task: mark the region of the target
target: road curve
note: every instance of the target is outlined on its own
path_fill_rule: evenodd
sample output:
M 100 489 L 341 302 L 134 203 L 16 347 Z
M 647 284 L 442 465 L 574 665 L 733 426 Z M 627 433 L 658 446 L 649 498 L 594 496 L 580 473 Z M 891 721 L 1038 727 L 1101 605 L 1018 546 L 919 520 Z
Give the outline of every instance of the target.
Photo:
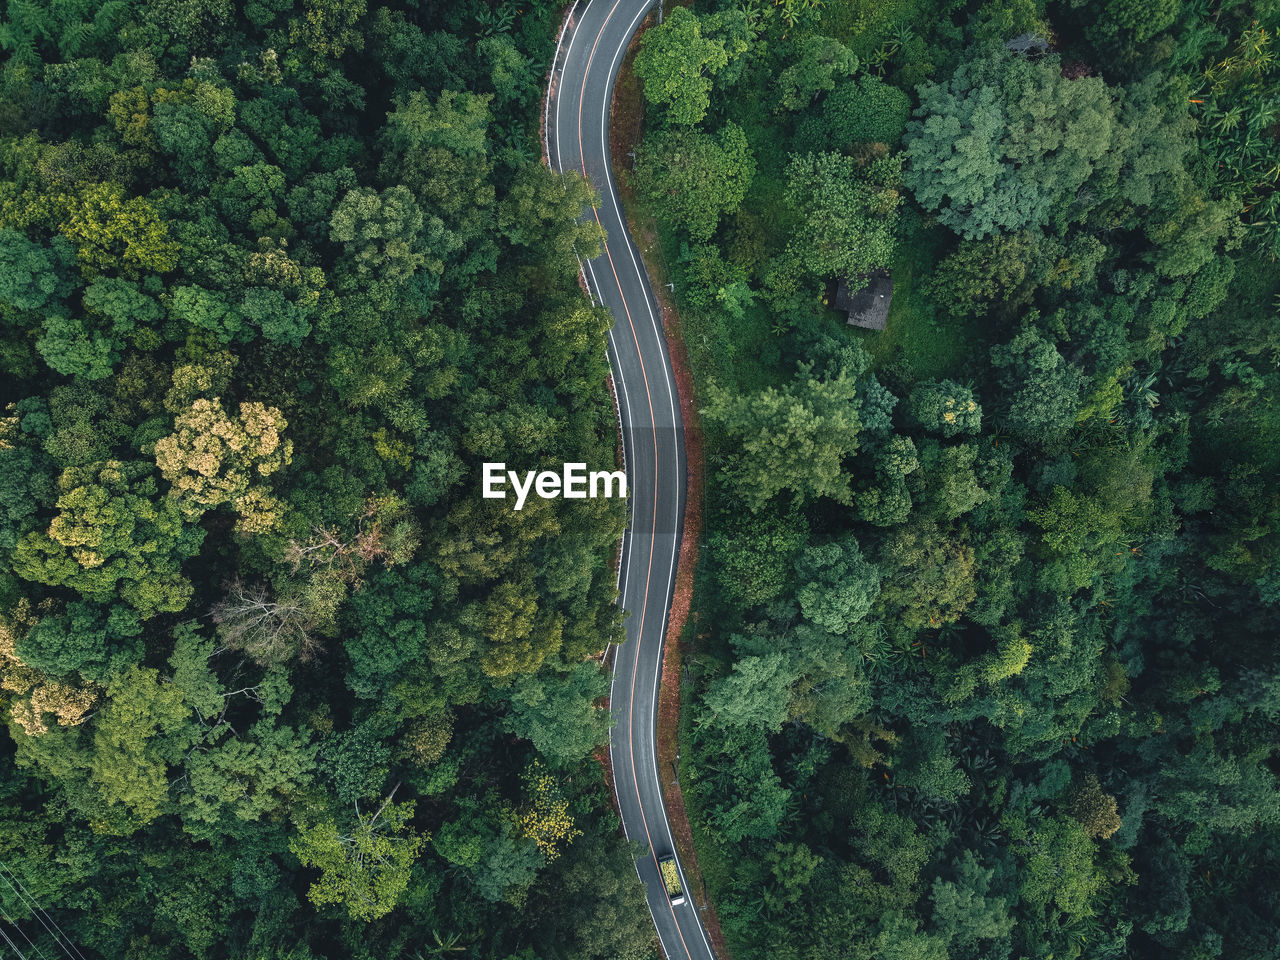
M 656 718 L 664 636 L 674 585 L 686 494 L 686 466 L 680 401 L 661 326 L 661 316 L 640 256 L 628 232 L 610 168 L 609 112 L 615 80 L 627 46 L 654 0 L 578 0 L 570 10 L 555 54 L 546 106 L 547 154 L 554 170 L 584 172 L 601 197 L 601 204 L 583 215 L 601 224 L 607 237 L 602 254 L 582 266 L 592 299 L 611 310 L 614 320 L 607 347 L 616 385 L 630 500 L 630 521 L 623 540 L 619 573 L 620 601 L 627 613 L 625 643 L 615 648 L 611 701 L 615 723 L 611 731 L 610 748 L 617 799 L 626 836 L 647 848 L 635 867 L 646 886 L 648 905 L 667 960 L 715 960 L 692 896 L 673 907 L 658 874 L 657 856 L 676 852 L 663 800 L 656 753 Z

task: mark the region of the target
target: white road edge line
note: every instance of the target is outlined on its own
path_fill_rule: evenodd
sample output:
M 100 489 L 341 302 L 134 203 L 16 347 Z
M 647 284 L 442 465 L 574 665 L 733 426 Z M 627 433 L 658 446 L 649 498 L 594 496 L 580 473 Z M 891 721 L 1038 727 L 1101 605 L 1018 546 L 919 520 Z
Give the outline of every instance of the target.
M 612 172 L 607 139 L 607 126 L 612 98 L 614 73 L 621 55 L 629 45 L 639 21 L 646 15 L 653 4 L 651 0 L 638 11 L 622 41 L 616 49 L 610 66 L 609 103 L 601 115 L 601 136 L 602 156 L 606 167 L 605 174 L 611 202 L 618 222 L 624 226 L 623 235 L 632 264 L 644 295 L 646 307 L 660 351 L 665 351 L 665 340 L 657 322 L 652 295 L 645 275 L 638 263 L 634 245 L 625 227 L 626 221 L 622 214 Z M 672 444 L 675 454 L 675 499 L 676 509 L 675 518 L 677 530 L 681 526 L 683 518 L 683 503 L 685 491 L 680 481 L 681 473 L 687 473 L 687 463 L 684 470 L 679 469 L 684 459 L 675 431 L 676 417 L 675 390 L 672 380 L 669 354 L 664 367 L 664 378 L 667 384 L 669 405 L 672 416 Z M 660 680 L 667 629 L 667 625 L 664 619 L 659 655 L 656 660 L 654 676 L 653 717 L 655 730 L 650 731 L 650 736 L 654 737 L 654 749 L 651 754 L 654 776 L 661 796 L 662 784 L 656 757 L 656 709 L 660 693 Z M 669 617 L 676 569 L 678 560 L 678 539 L 675 528 L 671 531 L 672 549 L 667 576 L 667 582 L 663 609 L 664 617 Z M 621 582 L 623 559 L 629 560 L 629 552 L 626 548 L 631 538 L 634 525 L 634 502 L 628 506 L 632 522 L 624 535 L 624 545 L 620 553 L 618 577 Z M 563 173 L 560 131 L 560 116 L 561 98 L 557 95 L 555 128 L 556 136 L 556 167 Z M 703 925 L 690 900 L 690 907 L 709 956 L 715 956 Z M 624 379 L 618 374 L 614 378 L 615 384 L 621 382 L 628 418 L 633 423 L 630 400 Z M 661 818 L 671 847 L 674 853 L 674 840 L 664 805 Z M 626 584 L 622 586 L 620 604 L 627 610 L 626 597 L 630 584 L 630 564 L 627 563 Z M 611 712 L 614 705 L 614 693 L 617 677 L 617 662 L 615 662 L 610 688 Z M 597 290 L 602 290 L 596 277 L 593 265 L 589 262 L 583 265 L 590 274 Z M 576 24 L 566 55 L 566 64 L 571 56 L 578 32 Z M 612 327 L 609 332 L 609 343 L 613 347 L 614 357 L 618 357 Z M 683 884 L 688 888 L 687 880 L 677 855 L 676 860 Z M 626 430 L 623 430 L 624 472 L 626 471 Z M 610 736 L 610 757 L 612 766 L 614 758 L 613 739 Z M 618 406 L 615 385 L 615 405 L 621 423 L 621 406 Z M 578 0 L 574 0 L 567 23 L 576 9 Z M 563 30 L 557 46 L 557 59 L 564 34 Z M 629 834 L 623 821 L 624 834 L 630 839 Z M 646 897 L 652 919 L 656 919 Z M 548 163 L 550 163 L 550 151 L 548 146 Z M 620 288 L 620 294 L 625 302 L 625 297 Z M 639 878 L 638 863 L 635 869 Z M 555 66 L 553 61 L 553 83 Z M 659 465 L 655 461 L 654 470 Z M 637 802 L 642 802 L 638 794 Z M 606 235 L 605 245 L 609 241 Z M 622 366 L 618 363 L 619 372 Z M 658 506 L 654 503 L 655 512 Z M 584 285 L 586 280 L 584 271 Z
M 680 474 L 688 471 L 679 469 L 683 459 L 675 428 L 677 422 L 675 399 L 677 393 L 671 377 L 672 364 L 669 355 L 663 365 L 672 417 L 672 444 L 675 455 L 676 528 L 671 531 L 672 550 L 667 579 L 666 598 L 663 609 L 668 622 L 678 558 L 679 538 L 675 533 L 682 525 L 684 492 Z M 641 287 L 659 350 L 665 350 L 665 338 L 657 322 L 648 279 L 640 267 L 629 231 L 623 229 L 624 242 Z M 660 680 L 668 623 L 663 624 L 660 652 L 655 664 L 654 689 L 654 749 L 652 753 L 654 772 L 660 795 L 664 793 L 657 760 L 656 741 L 657 706 L 660 698 Z M 619 59 L 632 39 L 636 25 L 652 5 L 651 1 L 641 9 L 615 53 L 609 73 L 612 82 Z M 610 110 L 606 109 L 601 116 L 601 148 L 607 167 L 611 167 L 611 154 L 607 140 L 607 126 Z M 611 169 L 607 173 L 610 196 L 618 222 L 625 226 L 626 221 L 621 211 Z M 687 902 L 695 917 L 698 929 L 709 954 L 715 956 L 691 897 Z M 675 845 L 664 803 L 662 820 L 673 852 Z M 674 858 L 684 887 L 690 889 L 678 855 Z M 613 82 L 609 84 L 611 108 Z

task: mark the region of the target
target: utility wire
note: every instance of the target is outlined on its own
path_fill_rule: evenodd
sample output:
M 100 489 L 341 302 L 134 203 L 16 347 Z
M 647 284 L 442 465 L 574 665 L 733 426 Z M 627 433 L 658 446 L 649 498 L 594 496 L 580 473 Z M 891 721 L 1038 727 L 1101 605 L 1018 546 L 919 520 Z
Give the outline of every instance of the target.
M 0 929 L 0 935 L 15 953 L 20 960 L 26 960 L 25 955 L 12 942 L 7 934 L 3 929 Z
M 30 948 L 34 950 L 41 960 L 45 960 L 44 955 L 38 946 L 26 932 L 21 927 L 16 920 L 11 917 L 0 906 L 0 917 L 28 942 Z M 19 894 L 19 903 L 24 906 L 26 905 Z M 16 950 L 16 945 L 12 944 Z M 13 889 L 12 885 L 9 886 Z
M 65 935 L 57 921 L 42 908 L 29 893 L 20 878 L 0 860 L 0 868 L 9 875 L 22 891 L 46 930 L 51 933 L 45 919 L 58 931 L 54 941 L 63 941 L 77 956 L 71 960 L 87 960 L 72 940 Z M 70 952 L 63 947 L 65 953 L 70 957 Z
M 21 927 L 16 920 L 11 917 L 0 906 L 0 916 L 16 933 L 21 935 L 34 950 L 43 958 L 38 946 L 26 932 Z M 17 950 L 16 944 L 11 944 Z
M 9 946 L 17 955 L 20 960 L 26 960 L 25 956 L 5 931 L 3 927 L 0 927 L 0 935 Z M 4 913 L 2 908 L 0 908 L 0 917 L 3 917 L 4 921 L 12 926 L 17 932 L 22 933 L 19 927 Z M 30 938 L 24 933 L 21 935 L 30 942 Z
M 20 902 L 29 908 L 34 916 L 48 934 L 52 937 L 59 948 L 70 960 L 86 960 L 73 942 L 63 933 L 59 925 L 46 913 L 29 893 L 18 876 L 0 859 L 0 875 L 19 898 Z M 66 948 L 68 944 L 75 951 L 76 957 Z M 44 954 L 36 947 L 37 951 L 43 959 Z M 50 926 L 51 922 L 57 933 Z

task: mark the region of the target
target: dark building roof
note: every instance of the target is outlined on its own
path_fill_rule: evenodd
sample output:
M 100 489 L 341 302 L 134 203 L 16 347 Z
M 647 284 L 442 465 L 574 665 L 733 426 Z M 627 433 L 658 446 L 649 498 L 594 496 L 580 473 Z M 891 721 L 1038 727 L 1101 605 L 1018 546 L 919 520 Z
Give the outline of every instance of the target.
M 838 281 L 833 305 L 835 309 L 848 315 L 848 324 L 874 330 L 881 330 L 885 328 L 893 294 L 893 285 L 890 271 L 883 269 L 878 269 L 853 277 L 853 283 L 860 286 L 851 292 L 849 281 L 842 279 Z

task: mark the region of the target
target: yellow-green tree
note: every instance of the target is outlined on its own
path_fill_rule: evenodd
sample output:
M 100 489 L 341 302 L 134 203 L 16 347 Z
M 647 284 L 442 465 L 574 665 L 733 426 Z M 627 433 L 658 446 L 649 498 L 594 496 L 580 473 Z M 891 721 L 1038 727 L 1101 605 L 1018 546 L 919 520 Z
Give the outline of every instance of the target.
M 174 433 L 156 442 L 156 462 L 187 516 L 192 517 L 226 503 L 255 517 L 270 510 L 270 504 L 254 486 L 256 480 L 276 472 L 292 460 L 292 442 L 281 437 L 288 424 L 278 409 L 255 402 L 240 403 L 239 416 L 233 417 L 226 412 L 219 398 L 197 398 L 187 411 L 176 418 Z
M 305 866 L 321 869 L 321 878 L 309 886 L 308 897 L 316 906 L 343 904 L 353 920 L 371 921 L 384 916 L 394 908 L 407 887 L 414 860 L 425 839 L 408 826 L 414 810 L 413 802 L 392 804 L 390 795 L 378 811 L 371 815 L 357 814 L 355 825 L 345 832 L 330 818 L 302 831 L 290 841 L 289 848 Z
M 562 849 L 583 833 L 575 827 L 568 803 L 555 778 L 537 760 L 525 771 L 524 784 L 528 800 L 518 816 L 521 835 L 532 840 L 549 862 L 559 858 Z
M 122 189 L 116 184 L 93 184 L 82 190 L 80 194 L 66 199 L 66 217 L 59 230 L 76 246 L 79 260 L 94 272 L 110 268 L 135 276 L 141 272 L 167 273 L 176 267 L 180 247 L 171 238 L 167 227 L 150 201 L 141 197 L 126 198 Z
M 156 669 L 134 667 L 107 686 L 105 708 L 94 718 L 90 778 L 100 791 L 108 818 L 101 828 L 127 832 L 160 816 L 167 803 L 170 764 L 178 763 L 193 740 L 194 730 L 189 723 L 191 712 L 182 689 L 171 683 L 161 683 Z
M 122 598 L 145 617 L 184 609 L 192 593 L 191 585 L 181 574 L 181 563 L 199 550 L 205 531 L 186 522 L 173 498 L 159 497 L 151 463 L 106 461 L 66 469 L 59 478 L 58 512 L 46 530 L 31 532 L 20 541 L 14 553 L 13 570 L 22 578 L 51 586 L 65 586 L 98 603 Z

